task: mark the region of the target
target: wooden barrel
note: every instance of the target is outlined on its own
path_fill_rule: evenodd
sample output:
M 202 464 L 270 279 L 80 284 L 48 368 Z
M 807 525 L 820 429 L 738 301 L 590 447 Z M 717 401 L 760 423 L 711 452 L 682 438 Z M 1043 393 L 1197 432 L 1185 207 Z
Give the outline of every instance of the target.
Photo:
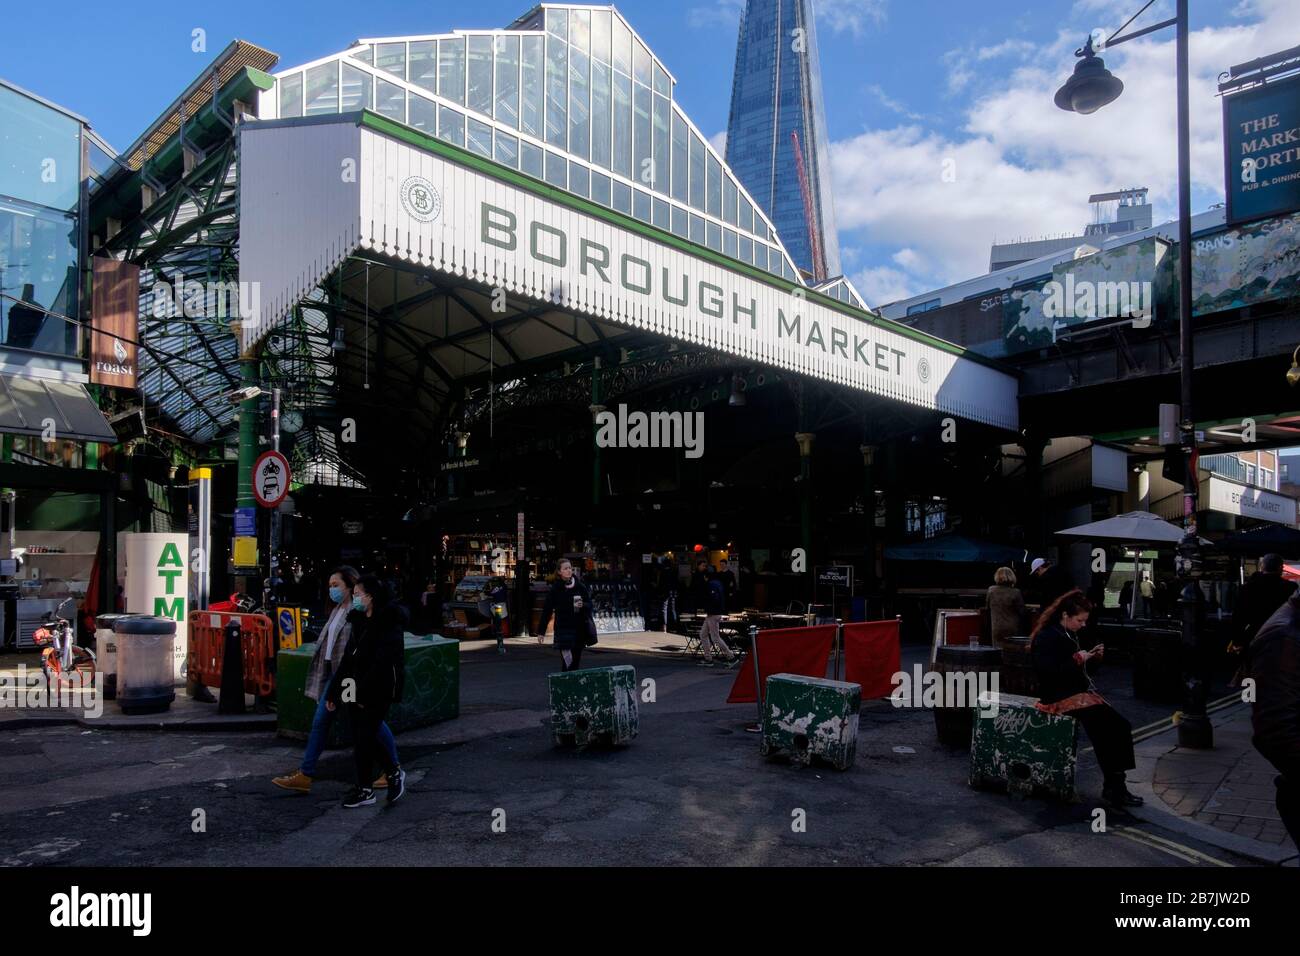
M 976 705 L 974 695 L 979 688 L 979 674 L 990 675 L 984 679 L 985 686 L 992 687 L 991 674 L 998 674 L 1001 681 L 1002 650 L 996 647 L 983 646 L 941 645 L 936 649 L 936 659 L 931 669 L 938 673 L 942 681 L 942 704 L 934 709 L 936 729 L 939 741 L 948 746 L 969 748 L 973 723 L 973 709 Z M 965 693 L 966 699 L 960 702 L 965 706 L 958 706 L 958 699 L 954 699 L 959 689 Z M 963 687 L 959 688 L 957 679 L 948 679 L 947 674 L 960 674 Z M 975 675 L 974 685 L 968 675 Z
M 1030 638 L 1026 636 L 1013 636 L 997 640 L 1002 652 L 1002 664 L 1000 676 L 1000 690 L 1006 693 L 1030 697 L 1039 697 L 1038 679 L 1030 654 Z

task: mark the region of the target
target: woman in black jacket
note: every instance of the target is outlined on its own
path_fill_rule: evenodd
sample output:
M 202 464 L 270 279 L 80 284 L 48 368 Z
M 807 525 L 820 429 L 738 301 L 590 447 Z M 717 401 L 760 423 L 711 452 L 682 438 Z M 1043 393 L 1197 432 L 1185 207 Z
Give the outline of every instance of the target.
M 1092 742 L 1104 776 L 1102 796 L 1105 802 L 1118 807 L 1140 805 L 1144 800 L 1126 790 L 1125 771 L 1135 767 L 1131 724 L 1100 696 L 1085 668 L 1090 659 L 1101 659 L 1105 648 L 1101 645 L 1086 651 L 1079 646 L 1078 633 L 1086 625 L 1093 606 L 1078 588 L 1057 598 L 1040 617 L 1031 635 L 1031 657 L 1038 677 L 1040 692 L 1039 708 L 1050 713 L 1067 714 L 1081 723 Z
M 582 650 L 593 636 L 595 631 L 589 591 L 583 583 L 575 577 L 571 561 L 562 558 L 557 567 L 557 576 L 548 593 L 539 624 L 538 642 L 543 644 L 548 625 L 553 615 L 555 620 L 554 635 L 555 646 L 560 649 L 565 672 L 579 669 Z
M 404 636 L 406 616 L 402 608 L 392 602 L 390 593 L 374 575 L 363 575 L 354 586 L 352 599 L 353 609 L 348 618 L 352 635 L 329 692 L 327 707 L 332 711 L 341 703 L 348 703 L 353 735 L 357 785 L 344 802 L 344 807 L 352 808 L 371 805 L 376 801 L 372 785 L 375 759 L 378 751 L 377 733 L 392 703 L 400 701 L 404 682 Z M 404 795 L 405 774 L 393 756 L 391 767 L 385 768 L 389 782 L 387 800 L 391 805 Z

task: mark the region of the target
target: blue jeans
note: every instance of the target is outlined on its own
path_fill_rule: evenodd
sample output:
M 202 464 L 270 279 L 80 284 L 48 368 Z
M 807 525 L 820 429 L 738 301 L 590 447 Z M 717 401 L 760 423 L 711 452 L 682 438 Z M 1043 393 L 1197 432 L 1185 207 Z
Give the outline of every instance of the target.
M 312 725 L 300 770 L 305 776 L 315 777 L 318 760 L 323 749 L 328 732 L 330 722 L 334 715 L 326 708 L 326 693 L 322 691 L 313 719 Z M 377 733 L 377 741 L 388 757 L 391 765 L 397 765 L 399 761 L 394 737 L 386 722 L 382 722 Z

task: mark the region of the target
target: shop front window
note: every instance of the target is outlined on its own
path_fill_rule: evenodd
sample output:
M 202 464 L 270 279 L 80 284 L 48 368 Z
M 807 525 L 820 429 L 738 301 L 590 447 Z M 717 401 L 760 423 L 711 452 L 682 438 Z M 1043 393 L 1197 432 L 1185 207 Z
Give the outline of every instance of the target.
M 23 623 L 38 622 L 44 613 L 66 597 L 83 598 L 89 585 L 100 540 L 100 500 L 98 495 L 44 490 L 18 490 L 15 500 L 13 533 L 0 546 L 0 553 L 19 560 L 20 564 L 14 577 L 19 589 L 16 611 L 20 646 L 29 638 L 33 626 L 21 627 Z

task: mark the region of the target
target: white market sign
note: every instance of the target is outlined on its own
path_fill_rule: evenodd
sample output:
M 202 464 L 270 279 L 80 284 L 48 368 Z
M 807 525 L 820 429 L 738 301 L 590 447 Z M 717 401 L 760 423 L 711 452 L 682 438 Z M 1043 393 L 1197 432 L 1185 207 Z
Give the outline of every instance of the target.
M 243 330 L 246 347 L 283 319 L 300 297 L 358 248 L 413 262 L 577 312 L 964 418 L 1010 429 L 1018 427 L 1017 382 L 1011 375 L 809 295 L 803 288 L 760 277 L 741 263 L 730 264 L 653 230 L 616 222 L 616 214 L 587 211 L 545 195 L 546 187 L 511 183 L 508 170 L 499 178 L 415 145 L 344 118 L 337 122 L 302 125 L 249 124 L 243 128 L 241 151 L 241 280 L 262 283 L 261 314 Z M 342 180 L 338 170 L 357 155 L 355 182 Z
M 1210 510 L 1283 524 L 1288 527 L 1297 527 L 1297 504 L 1295 499 L 1260 489 L 1230 482 L 1212 475 L 1208 480 L 1208 506 Z

